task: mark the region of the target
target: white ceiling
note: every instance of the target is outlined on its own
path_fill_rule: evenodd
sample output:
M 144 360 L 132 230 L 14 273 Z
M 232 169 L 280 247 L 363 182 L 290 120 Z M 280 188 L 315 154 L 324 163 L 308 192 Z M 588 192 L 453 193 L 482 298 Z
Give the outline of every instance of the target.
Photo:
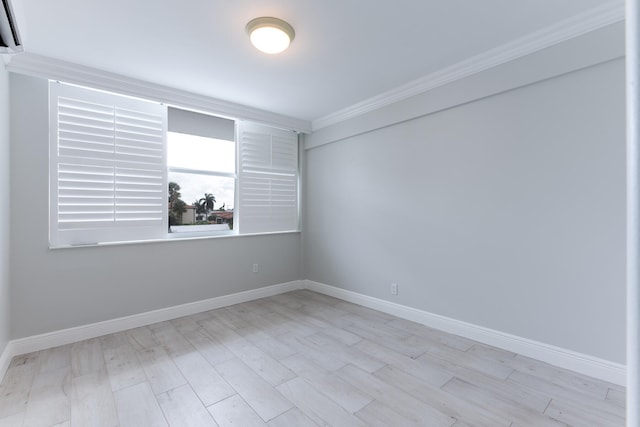
M 25 51 L 75 63 L 309 121 L 317 119 L 504 44 L 611 1 L 607 0 L 393 0 L 252 0 L 13 0 L 22 35 Z M 251 46 L 244 30 L 247 21 L 260 16 L 274 16 L 286 20 L 295 28 L 296 37 L 288 51 L 276 57 L 262 54 Z

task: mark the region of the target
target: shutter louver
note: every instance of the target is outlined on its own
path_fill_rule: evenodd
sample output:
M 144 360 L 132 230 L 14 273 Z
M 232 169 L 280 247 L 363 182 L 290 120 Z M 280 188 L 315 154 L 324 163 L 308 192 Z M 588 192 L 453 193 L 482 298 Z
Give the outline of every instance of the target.
M 50 85 L 52 139 L 51 162 L 52 177 L 51 188 L 51 245 L 58 246 L 128 240 L 140 240 L 161 237 L 166 206 L 165 149 L 165 115 L 163 105 L 56 83 Z
M 250 233 L 288 231 L 298 230 L 298 146 L 297 137 L 295 133 L 253 124 L 243 123 L 240 132 L 240 166 L 239 185 L 240 233 Z

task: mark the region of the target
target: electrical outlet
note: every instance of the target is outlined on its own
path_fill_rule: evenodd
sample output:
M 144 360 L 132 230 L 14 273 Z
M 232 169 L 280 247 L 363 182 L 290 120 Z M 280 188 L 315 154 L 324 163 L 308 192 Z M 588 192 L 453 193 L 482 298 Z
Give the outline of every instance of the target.
M 259 269 L 259 264 L 255 263 L 254 265 L 253 263 L 253 273 L 258 273 Z
M 390 289 L 391 294 L 394 295 L 398 295 L 398 285 L 396 283 L 392 283 Z

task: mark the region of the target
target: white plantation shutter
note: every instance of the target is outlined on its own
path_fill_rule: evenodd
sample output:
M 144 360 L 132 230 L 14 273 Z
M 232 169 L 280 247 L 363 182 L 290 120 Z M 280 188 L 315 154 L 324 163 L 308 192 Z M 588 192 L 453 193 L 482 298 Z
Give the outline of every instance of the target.
M 50 86 L 51 166 L 51 188 L 50 192 L 51 216 L 50 238 L 52 246 L 59 246 L 157 238 L 163 237 L 167 204 L 165 162 L 166 113 L 164 107 L 159 104 L 52 82 Z
M 298 139 L 296 133 L 250 123 L 241 123 L 239 131 L 239 228 L 241 234 L 298 230 Z

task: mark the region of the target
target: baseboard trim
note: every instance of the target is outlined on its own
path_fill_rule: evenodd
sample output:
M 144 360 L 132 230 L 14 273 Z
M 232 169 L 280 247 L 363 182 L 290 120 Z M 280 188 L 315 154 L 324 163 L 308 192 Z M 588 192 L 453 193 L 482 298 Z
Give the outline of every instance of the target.
M 303 281 L 294 281 L 213 298 L 179 305 L 114 319 L 23 338 L 10 341 L 0 357 L 0 378 L 3 378 L 11 360 L 14 356 L 72 343 L 130 329 L 194 314 L 214 309 L 250 301 L 275 295 L 303 288 Z
M 434 328 L 497 347 L 586 375 L 623 386 L 626 384 L 626 366 L 621 364 L 598 358 L 566 349 L 495 330 L 413 308 L 313 281 L 305 280 L 303 286 L 307 289 L 354 303 Z
M 8 342 L 4 349 L 0 355 L 0 383 L 4 377 L 4 375 L 8 369 L 12 359 L 13 355 L 13 347 L 12 342 Z
M 620 364 L 544 343 L 487 328 L 347 290 L 308 280 L 299 280 L 170 307 L 110 320 L 14 340 L 10 341 L 0 355 L 0 380 L 4 376 L 14 356 L 72 343 L 130 329 L 223 307 L 250 301 L 300 289 L 307 289 L 354 303 L 470 339 L 491 345 L 567 369 L 623 386 L 626 384 L 626 367 Z

